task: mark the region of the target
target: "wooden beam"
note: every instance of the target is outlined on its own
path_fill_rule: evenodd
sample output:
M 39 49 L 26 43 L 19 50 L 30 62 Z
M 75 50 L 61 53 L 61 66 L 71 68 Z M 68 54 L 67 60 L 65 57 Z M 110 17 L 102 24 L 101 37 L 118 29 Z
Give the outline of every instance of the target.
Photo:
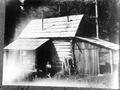
M 113 71 L 113 54 L 112 50 L 109 50 L 110 56 L 110 62 L 111 70 L 111 74 Z
M 78 43 L 76 43 L 77 46 L 80 52 L 82 53 L 82 52 L 81 48 L 80 48 Z
M 100 74 L 100 56 L 99 51 L 100 50 L 96 49 L 96 55 L 97 63 L 98 63 L 97 65 L 98 67 L 97 66 L 98 70 L 98 74 Z

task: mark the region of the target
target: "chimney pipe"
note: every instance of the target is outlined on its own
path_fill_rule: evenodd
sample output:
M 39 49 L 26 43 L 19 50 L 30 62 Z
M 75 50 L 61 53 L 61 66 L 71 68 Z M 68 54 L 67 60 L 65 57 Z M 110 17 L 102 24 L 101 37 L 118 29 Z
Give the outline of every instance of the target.
M 44 11 L 42 9 L 42 31 L 44 28 Z

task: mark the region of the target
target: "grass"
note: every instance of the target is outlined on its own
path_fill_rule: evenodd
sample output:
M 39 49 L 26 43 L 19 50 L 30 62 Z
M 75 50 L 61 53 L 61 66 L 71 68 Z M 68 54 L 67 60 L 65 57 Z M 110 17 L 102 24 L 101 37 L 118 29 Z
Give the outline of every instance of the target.
M 88 85 L 85 87 L 98 88 L 113 88 L 112 81 L 113 83 L 113 79 L 112 78 L 114 77 L 113 74 L 104 74 L 102 75 L 94 76 L 90 76 L 82 77 L 82 78 L 77 75 L 75 76 L 71 76 L 62 78 L 63 80 L 67 80 L 69 82 L 76 82 L 76 81 L 80 84 Z M 59 78 L 58 80 L 60 80 Z
M 77 88 L 82 87 L 86 88 L 84 87 L 91 88 L 102 88 L 111 89 L 112 87 L 112 89 L 116 89 L 115 87 L 113 88 L 113 84 L 111 83 L 113 83 L 113 79 L 112 79 L 114 75 L 112 74 L 103 74 L 105 75 L 91 76 L 81 77 L 78 75 L 67 76 L 63 76 L 59 78 L 58 77 L 56 78 L 57 77 L 49 78 L 36 78 L 36 79 L 32 81 L 29 81 L 19 82 L 11 85 L 23 85 L 38 86 L 47 86 L 62 87 L 79 87 Z

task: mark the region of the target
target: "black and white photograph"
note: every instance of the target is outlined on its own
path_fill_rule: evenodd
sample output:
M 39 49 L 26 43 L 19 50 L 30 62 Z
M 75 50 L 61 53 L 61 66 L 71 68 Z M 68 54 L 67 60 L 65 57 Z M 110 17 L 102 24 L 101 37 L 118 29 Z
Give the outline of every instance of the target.
M 5 23 L 4 38 L 3 61 L 2 85 L 17 86 L 39 86 L 60 87 L 95 88 L 118 89 L 119 87 L 119 53 L 120 48 L 119 47 L 120 17 L 120 13 L 117 11 L 120 7 L 120 0 L 5 0 Z

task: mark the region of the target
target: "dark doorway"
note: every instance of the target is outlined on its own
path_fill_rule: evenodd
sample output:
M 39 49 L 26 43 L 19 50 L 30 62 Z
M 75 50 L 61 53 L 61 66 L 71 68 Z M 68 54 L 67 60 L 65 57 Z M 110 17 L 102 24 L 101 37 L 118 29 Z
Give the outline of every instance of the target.
M 36 50 L 36 62 L 35 63 L 36 69 L 38 73 L 38 77 L 47 77 L 48 74 L 50 74 L 51 67 L 52 61 L 51 59 L 52 57 L 51 53 L 52 55 L 52 45 L 51 41 L 49 41 L 45 43 Z

